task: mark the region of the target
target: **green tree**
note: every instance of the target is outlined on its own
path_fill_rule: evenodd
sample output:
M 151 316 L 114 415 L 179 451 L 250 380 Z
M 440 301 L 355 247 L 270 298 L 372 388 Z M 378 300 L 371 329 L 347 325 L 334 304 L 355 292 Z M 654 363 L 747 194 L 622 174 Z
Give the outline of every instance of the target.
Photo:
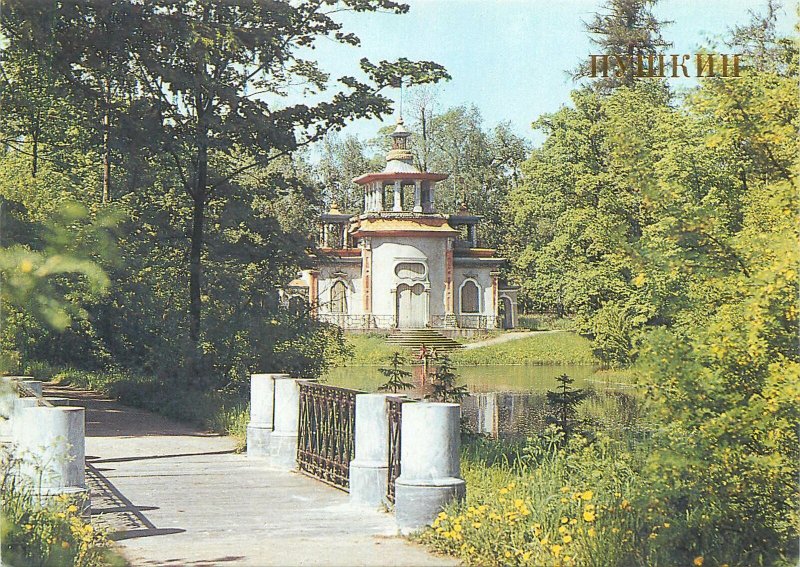
M 372 171 L 381 171 L 385 164 L 383 156 L 368 157 L 366 145 L 353 135 L 348 135 L 341 138 L 333 133 L 326 136 L 322 143 L 322 156 L 317 169 L 319 179 L 323 186 L 326 193 L 325 197 L 329 204 L 336 203 L 341 211 L 353 214 L 361 213 L 363 207 L 363 190 L 351 180 L 365 173 Z
M 390 101 L 378 92 L 401 75 L 416 84 L 448 77 L 442 67 L 430 62 L 415 63 L 404 59 L 376 64 L 362 59 L 361 69 L 371 82 L 367 84 L 346 76 L 339 81 L 344 89 L 327 101 L 311 106 L 305 104 L 279 105 L 287 84 L 293 81 L 308 83 L 309 92 L 320 93 L 328 88 L 328 76 L 312 61 L 301 58 L 300 49 L 323 37 L 347 44 L 357 44 L 359 39 L 330 16 L 324 3 L 275 4 L 270 2 L 229 2 L 223 5 L 202 1 L 186 3 L 154 2 L 136 7 L 136 34 L 120 36 L 123 47 L 104 47 L 105 51 L 126 52 L 131 75 L 137 79 L 137 102 L 149 128 L 146 136 L 153 151 L 167 154 L 190 204 L 188 275 L 189 279 L 189 337 L 197 347 L 201 340 L 203 277 L 208 212 L 212 202 L 247 171 L 264 166 L 270 161 L 319 139 L 328 131 L 340 128 L 350 119 L 387 113 Z M 385 0 L 343 2 L 343 8 L 361 12 L 383 9 L 403 14 L 408 6 Z M 65 4 L 52 15 L 59 23 L 71 21 L 73 5 Z M 21 19 L 31 14 L 26 3 L 12 3 L 9 9 Z M 107 66 L 102 57 L 82 59 L 82 65 L 98 64 L 98 77 Z M 71 27 L 54 26 L 56 30 L 71 38 Z M 56 59 L 72 54 L 55 53 Z
M 464 397 L 468 395 L 468 390 L 466 385 L 457 385 L 458 377 L 448 355 L 440 355 L 435 360 L 431 374 L 430 374 L 432 389 L 431 393 L 426 396 L 426 399 L 436 402 L 457 403 L 461 403 Z
M 379 391 L 389 391 L 393 393 L 398 393 L 398 391 L 413 388 L 413 383 L 406 381 L 411 377 L 412 373 L 401 367 L 408 362 L 399 352 L 394 352 L 388 366 L 379 368 L 379 372 L 387 378 L 387 382 L 377 387 Z
M 555 377 L 559 385 L 556 390 L 548 390 L 546 393 L 548 409 L 548 414 L 546 418 L 547 423 L 557 426 L 563 435 L 562 443 L 566 444 L 569 438 L 578 431 L 582 424 L 578 417 L 578 407 L 588 395 L 587 390 L 572 387 L 574 380 L 565 374 Z
M 612 61 L 608 63 L 607 77 L 601 77 L 602 73 L 601 63 L 596 63 L 595 76 L 591 81 L 591 86 L 600 92 L 607 93 L 622 85 L 631 86 L 636 81 L 635 62 L 637 57 L 642 56 L 646 75 L 649 69 L 647 56 L 657 54 L 664 48 L 673 45 L 661 36 L 661 27 L 672 22 L 657 20 L 652 11 L 658 0 L 608 0 L 603 7 L 603 11 L 595 14 L 590 22 L 584 24 L 593 45 L 597 47 L 596 55 L 614 55 L 625 59 L 627 68 L 623 69 Z M 592 61 L 581 62 L 574 74 L 576 79 L 592 76 Z

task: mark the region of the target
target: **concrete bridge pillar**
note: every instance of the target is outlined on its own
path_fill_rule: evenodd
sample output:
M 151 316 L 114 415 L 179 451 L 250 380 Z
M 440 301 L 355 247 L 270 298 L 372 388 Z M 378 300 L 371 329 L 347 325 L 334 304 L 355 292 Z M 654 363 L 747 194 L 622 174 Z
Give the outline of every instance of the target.
M 376 508 L 387 502 L 386 496 L 387 488 L 389 448 L 388 437 L 388 409 L 386 401 L 388 394 L 357 394 L 356 398 L 355 443 L 355 458 L 349 464 L 349 495 L 351 503 Z
M 300 379 L 292 378 L 287 375 L 273 375 L 274 389 L 274 415 L 273 419 L 274 429 L 271 434 L 266 458 L 270 465 L 280 469 L 293 470 L 297 468 L 297 456 L 300 401 Z
M 74 497 L 88 507 L 88 491 L 85 480 L 85 409 L 80 407 L 43 407 L 36 406 L 20 409 L 15 419 L 17 423 L 13 432 L 21 455 L 20 475 L 32 483 L 33 493 L 45 499 L 62 494 L 67 494 Z
M 455 499 L 463 499 L 466 493 L 465 481 L 460 478 L 460 405 L 447 403 L 415 403 L 403 405 L 402 410 L 400 475 L 395 482 L 395 511 L 397 524 L 403 532 L 409 532 L 430 524 L 445 505 Z
M 268 455 L 270 439 L 274 429 L 275 379 L 289 378 L 288 374 L 252 374 L 251 379 L 250 408 L 250 421 L 247 428 L 247 457 L 262 458 Z
M 21 408 L 35 406 L 37 397 L 21 397 L 17 387 L 20 384 L 24 384 L 38 396 L 42 396 L 42 382 L 35 380 L 29 376 L 5 376 L 1 378 L 0 387 L 0 444 L 5 443 L 10 443 L 12 440 L 14 425 L 14 419 L 16 414 Z

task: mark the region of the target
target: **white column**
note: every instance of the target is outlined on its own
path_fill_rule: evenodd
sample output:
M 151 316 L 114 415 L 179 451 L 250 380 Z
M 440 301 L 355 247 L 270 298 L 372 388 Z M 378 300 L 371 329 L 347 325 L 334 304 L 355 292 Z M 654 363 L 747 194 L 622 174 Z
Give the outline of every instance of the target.
M 297 466 L 296 459 L 297 455 L 300 400 L 299 379 L 291 378 L 287 375 L 273 375 L 274 387 L 274 414 L 273 418 L 274 428 L 270 436 L 269 447 L 267 453 L 267 461 L 274 467 L 286 470 L 294 470 Z
M 268 456 L 270 438 L 274 428 L 274 400 L 275 396 L 274 379 L 289 378 L 288 374 L 252 374 L 251 379 L 250 406 L 250 421 L 247 427 L 247 456 L 251 458 L 259 458 Z
M 85 481 L 85 410 L 81 407 L 37 407 L 22 409 L 19 414 L 19 426 L 15 428 L 15 440 L 23 457 L 19 473 L 33 483 L 33 494 L 41 494 L 44 499 L 61 494 L 68 494 L 88 504 L 88 492 Z
M 395 510 L 397 524 L 403 532 L 413 531 L 430 524 L 445 505 L 455 499 L 463 499 L 466 493 L 466 485 L 460 474 L 459 454 L 460 448 L 460 406 L 456 404 L 432 403 L 403 404 L 402 411 L 401 440 L 401 473 L 395 484 Z
M 351 503 L 376 508 L 387 503 L 386 499 L 389 449 L 388 444 L 388 410 L 386 402 L 387 394 L 357 394 L 356 398 L 355 445 L 355 457 L 349 467 L 349 495 Z
M 377 211 L 383 211 L 384 207 L 383 206 L 383 202 L 384 190 L 382 182 L 378 182 L 376 185 L 376 198 L 377 202 L 376 204 Z
M 415 181 L 414 196 L 414 203 L 413 212 L 422 212 L 421 195 L 421 183 L 420 179 Z
M 393 211 L 398 212 L 402 212 L 402 186 L 400 180 L 396 180 L 394 183 L 393 194 Z

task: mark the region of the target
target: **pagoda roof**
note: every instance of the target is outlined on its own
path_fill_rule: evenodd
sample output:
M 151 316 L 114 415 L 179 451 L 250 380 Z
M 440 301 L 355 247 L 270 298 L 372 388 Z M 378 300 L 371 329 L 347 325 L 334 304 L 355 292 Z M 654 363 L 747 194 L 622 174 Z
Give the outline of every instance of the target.
M 441 181 L 448 178 L 448 174 L 413 171 L 392 171 L 388 168 L 382 172 L 368 173 L 353 179 L 354 183 L 362 185 L 375 181 L 386 181 L 403 180 L 414 181 L 418 180 Z
M 439 236 L 451 236 L 459 233 L 451 227 L 444 218 L 438 216 L 409 219 L 395 218 L 369 218 L 363 219 L 350 230 L 352 234 L 358 236 L 392 235 L 399 236 L 411 236 L 425 234 Z

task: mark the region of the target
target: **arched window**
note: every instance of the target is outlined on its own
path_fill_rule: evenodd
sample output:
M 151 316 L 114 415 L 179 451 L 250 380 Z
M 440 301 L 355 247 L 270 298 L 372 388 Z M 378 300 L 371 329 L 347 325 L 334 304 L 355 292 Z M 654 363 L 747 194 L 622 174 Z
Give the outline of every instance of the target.
M 330 309 L 331 313 L 345 314 L 349 311 L 347 309 L 346 284 L 340 280 L 335 282 L 331 289 L 331 300 Z
M 461 313 L 479 313 L 479 287 L 473 280 L 468 280 L 461 286 L 460 298 Z

